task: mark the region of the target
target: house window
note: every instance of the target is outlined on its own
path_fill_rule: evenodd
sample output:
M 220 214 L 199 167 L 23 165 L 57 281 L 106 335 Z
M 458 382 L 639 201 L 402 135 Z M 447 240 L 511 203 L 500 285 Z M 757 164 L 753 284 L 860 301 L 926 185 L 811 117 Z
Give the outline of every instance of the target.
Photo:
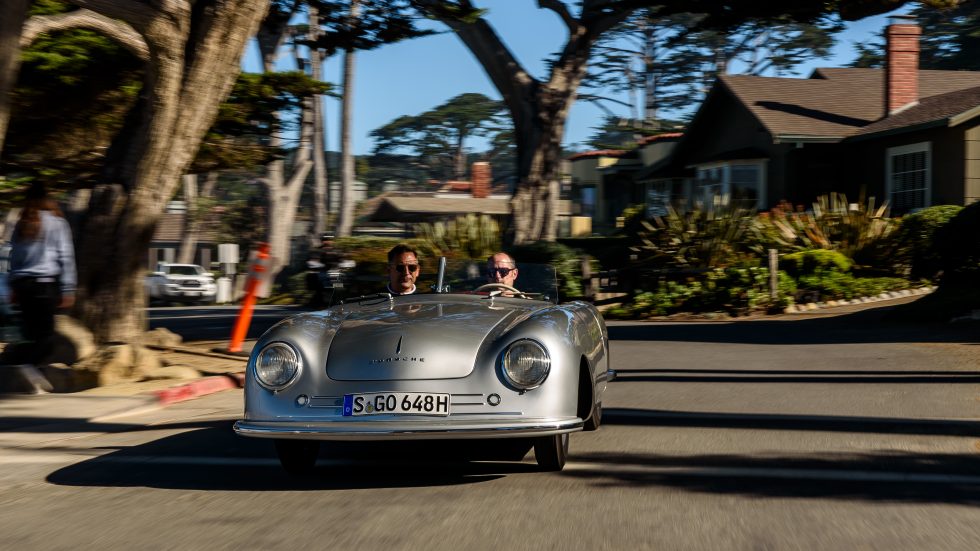
M 760 208 L 761 196 L 761 168 L 759 164 L 739 164 L 730 166 L 730 175 L 729 179 L 732 204 L 748 208 Z
M 697 184 L 700 198 L 708 205 L 716 203 L 726 196 L 732 204 L 748 208 L 760 209 L 765 208 L 765 160 L 758 161 L 745 161 L 721 163 L 714 165 L 705 165 L 697 168 Z
M 697 181 L 700 198 L 707 205 L 711 205 L 728 192 L 725 186 L 725 178 L 726 166 L 715 166 L 713 167 L 699 168 Z
M 905 146 L 889 148 L 886 154 L 886 191 L 894 212 L 903 213 L 931 206 L 931 179 L 930 175 L 931 155 L 931 145 L 929 141 Z
M 583 187 L 581 190 L 581 201 L 582 215 L 591 217 L 595 216 L 596 196 L 596 192 L 595 187 Z

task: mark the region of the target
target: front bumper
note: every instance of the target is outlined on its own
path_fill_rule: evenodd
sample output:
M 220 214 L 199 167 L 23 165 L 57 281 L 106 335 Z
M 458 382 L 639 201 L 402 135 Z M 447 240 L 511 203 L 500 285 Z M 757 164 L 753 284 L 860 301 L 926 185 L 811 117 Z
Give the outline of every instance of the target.
M 242 436 L 266 438 L 325 440 L 379 440 L 474 439 L 532 437 L 569 433 L 582 430 L 585 421 L 578 417 L 562 418 L 538 418 L 515 420 L 445 420 L 351 421 L 347 420 L 329 421 L 267 421 L 259 422 L 247 420 L 236 421 L 234 431 Z
M 162 291 L 164 296 L 168 298 L 183 299 L 205 300 L 213 298 L 216 294 L 216 287 L 212 286 L 205 286 L 194 288 L 169 288 L 165 287 Z

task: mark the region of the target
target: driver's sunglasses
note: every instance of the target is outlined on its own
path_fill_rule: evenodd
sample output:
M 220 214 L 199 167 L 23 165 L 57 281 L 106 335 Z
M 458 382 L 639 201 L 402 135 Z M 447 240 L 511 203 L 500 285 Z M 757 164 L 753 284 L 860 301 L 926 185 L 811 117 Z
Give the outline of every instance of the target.
M 490 268 L 488 272 L 492 275 L 496 275 L 500 277 L 506 277 L 510 272 L 514 270 L 514 268 Z
M 396 269 L 395 270 L 399 272 L 410 273 L 416 273 L 419 269 L 419 264 L 396 264 L 392 266 Z

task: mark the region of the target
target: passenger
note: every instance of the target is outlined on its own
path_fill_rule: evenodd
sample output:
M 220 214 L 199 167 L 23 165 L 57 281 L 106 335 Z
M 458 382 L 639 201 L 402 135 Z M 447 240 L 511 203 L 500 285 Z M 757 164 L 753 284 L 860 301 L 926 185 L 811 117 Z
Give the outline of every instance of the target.
M 419 273 L 420 267 L 416 251 L 404 244 L 399 244 L 390 250 L 387 256 L 388 260 L 389 280 L 386 291 L 394 295 L 410 295 L 416 292 L 416 281 Z
M 487 274 L 488 282 L 504 284 L 514 288 L 518 273 L 518 269 L 514 260 L 509 254 L 502 252 L 497 252 L 489 257 L 487 263 Z

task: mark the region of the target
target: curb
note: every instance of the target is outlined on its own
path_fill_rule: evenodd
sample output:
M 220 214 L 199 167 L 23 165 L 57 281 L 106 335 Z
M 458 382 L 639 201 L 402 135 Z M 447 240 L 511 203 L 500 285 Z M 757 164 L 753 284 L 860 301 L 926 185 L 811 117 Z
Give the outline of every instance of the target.
M 149 392 L 155 399 L 158 406 L 163 407 L 215 393 L 225 390 L 242 388 L 244 383 L 244 373 L 230 373 L 226 375 L 210 376 L 165 389 Z
M 783 313 L 788 314 L 803 313 L 840 306 L 864 304 L 913 296 L 928 294 L 935 290 L 936 286 L 928 286 L 912 289 L 906 289 L 898 291 L 885 292 L 875 296 L 869 297 L 862 297 L 853 299 L 833 300 L 824 302 L 797 304 L 791 305 L 785 308 Z

